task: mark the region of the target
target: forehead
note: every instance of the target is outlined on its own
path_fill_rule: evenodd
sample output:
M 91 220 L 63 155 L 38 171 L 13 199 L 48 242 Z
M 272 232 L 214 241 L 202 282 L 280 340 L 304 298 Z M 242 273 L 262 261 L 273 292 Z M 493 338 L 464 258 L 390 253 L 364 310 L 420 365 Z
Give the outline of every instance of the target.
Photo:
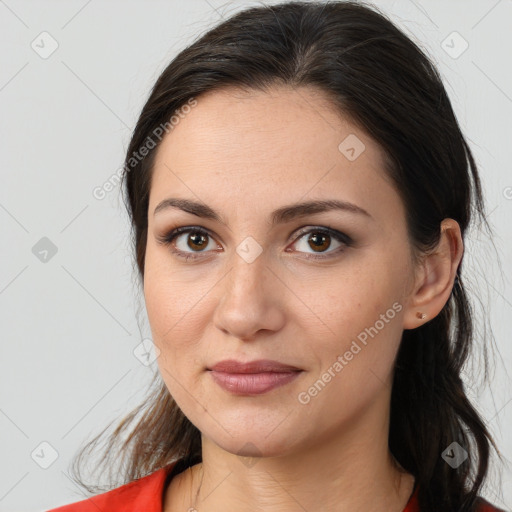
M 197 103 L 163 139 L 157 151 L 153 172 L 150 199 L 150 208 L 169 195 L 199 199 L 223 212 L 223 202 L 237 202 L 241 206 L 240 197 L 250 198 L 252 204 L 277 206 L 284 202 L 297 201 L 306 195 L 318 197 L 337 197 L 358 203 L 365 209 L 375 208 L 376 201 L 385 207 L 387 194 L 389 203 L 396 202 L 397 196 L 384 171 L 384 155 L 382 149 L 360 128 L 339 112 L 322 92 L 314 88 L 292 88 L 283 86 L 264 91 L 230 88 L 209 92 L 196 98 Z M 351 146 L 356 151 L 346 152 Z
M 379 146 L 367 137 L 363 131 L 335 109 L 323 92 L 311 87 L 292 88 L 285 86 L 275 86 L 267 91 L 228 88 L 209 92 L 198 97 L 197 103 L 164 138 L 158 150 L 158 156 L 169 157 L 186 165 L 198 160 L 218 161 L 229 160 L 230 165 L 224 165 L 224 170 L 239 169 L 239 164 L 247 164 L 249 160 L 263 172 L 265 168 L 278 162 L 281 169 L 284 162 L 308 164 L 312 160 L 321 166 L 329 159 L 338 160 L 343 156 L 338 146 L 349 135 L 356 136 L 365 146 L 364 152 L 367 161 L 382 166 L 382 155 Z

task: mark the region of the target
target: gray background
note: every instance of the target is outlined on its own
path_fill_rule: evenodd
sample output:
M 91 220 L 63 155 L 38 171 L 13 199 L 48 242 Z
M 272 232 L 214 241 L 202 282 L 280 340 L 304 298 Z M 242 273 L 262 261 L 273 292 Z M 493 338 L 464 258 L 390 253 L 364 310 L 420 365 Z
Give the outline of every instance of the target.
M 144 310 L 137 319 L 138 308 L 143 304 L 132 267 L 128 221 L 117 188 L 100 201 L 92 193 L 120 169 L 133 125 L 154 81 L 173 56 L 204 31 L 236 11 L 255 2 L 202 0 L 130 1 L 39 1 L 0 0 L 0 118 L 1 226 L 0 307 L 2 323 L 0 409 L 0 510 L 26 512 L 46 509 L 84 498 L 65 474 L 75 450 L 110 422 L 132 409 L 142 398 L 156 365 L 144 366 L 134 353 L 142 340 L 151 336 Z M 512 211 L 511 133 L 512 99 L 511 48 L 512 0 L 451 1 L 389 0 L 375 3 L 429 53 L 440 70 L 458 118 L 479 164 L 503 272 L 496 267 L 496 256 L 485 237 L 475 234 L 466 241 L 466 273 L 489 321 L 501 356 L 495 358 L 490 391 L 468 378 L 468 388 L 508 462 L 512 453 L 512 399 L 510 379 L 506 372 L 512 360 L 509 323 L 512 312 L 510 219 Z M 484 496 L 502 507 L 512 503 L 512 473 L 509 466 L 498 480 L 498 465 L 493 463 L 490 475 L 495 480 L 485 488 Z M 481 364 L 477 358 L 466 374 L 480 374 Z M 53 54 L 46 55 L 54 41 L 59 45 Z M 466 40 L 469 46 L 459 56 Z

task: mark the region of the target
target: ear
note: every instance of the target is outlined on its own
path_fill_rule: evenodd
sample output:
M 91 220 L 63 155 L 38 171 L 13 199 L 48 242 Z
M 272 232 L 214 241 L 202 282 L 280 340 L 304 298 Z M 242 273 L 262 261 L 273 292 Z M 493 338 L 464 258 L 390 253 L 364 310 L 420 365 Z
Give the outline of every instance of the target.
M 403 329 L 415 329 L 437 316 L 449 299 L 457 272 L 463 253 L 463 244 L 459 225 L 455 220 L 447 218 L 441 222 L 441 231 L 439 243 L 435 249 L 424 256 L 421 265 L 417 268 L 415 283 L 409 296 L 403 319 Z M 425 314 L 425 319 L 418 318 L 417 312 Z

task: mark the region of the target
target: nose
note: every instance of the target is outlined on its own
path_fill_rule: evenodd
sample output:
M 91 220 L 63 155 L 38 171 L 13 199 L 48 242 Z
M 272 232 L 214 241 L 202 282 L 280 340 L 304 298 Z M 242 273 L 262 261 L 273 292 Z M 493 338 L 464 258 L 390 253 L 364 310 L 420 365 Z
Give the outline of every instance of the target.
M 276 332 L 281 329 L 284 324 L 285 316 L 284 300 L 286 296 L 286 288 L 269 264 L 264 250 L 253 260 L 234 253 L 230 262 L 231 266 L 226 276 L 219 284 L 221 288 L 219 301 L 215 309 L 214 318 L 214 325 L 226 334 L 246 341 L 254 339 L 261 330 Z

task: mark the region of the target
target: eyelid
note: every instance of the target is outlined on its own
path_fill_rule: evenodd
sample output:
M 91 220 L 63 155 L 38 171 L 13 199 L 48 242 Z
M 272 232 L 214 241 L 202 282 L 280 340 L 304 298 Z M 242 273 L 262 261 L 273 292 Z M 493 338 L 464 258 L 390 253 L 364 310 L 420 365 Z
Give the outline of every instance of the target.
M 336 230 L 328 226 L 308 225 L 295 231 L 290 238 L 294 239 L 294 244 L 298 242 L 305 234 L 312 233 L 317 233 L 326 234 L 338 242 L 342 244 L 342 246 L 337 248 L 336 249 L 321 253 L 305 253 L 301 251 L 297 251 L 301 254 L 305 254 L 304 258 L 312 260 L 325 260 L 333 258 L 343 252 L 348 248 L 353 246 L 354 242 L 352 238 L 343 232 Z
M 353 243 L 353 240 L 346 234 L 340 231 L 334 229 L 329 226 L 312 225 L 308 224 L 294 231 L 287 241 L 291 241 L 292 239 L 297 240 L 304 234 L 312 232 L 316 232 L 323 233 L 327 234 L 340 241 L 349 244 Z
M 201 234 L 216 240 L 209 230 L 200 226 L 180 226 L 172 229 L 162 236 L 157 236 L 157 243 L 164 245 L 172 245 L 175 239 L 182 234 L 191 233 L 191 232 Z M 171 252 L 177 255 L 186 254 L 186 259 L 195 259 L 205 257 L 202 255 L 212 251 L 196 252 L 187 252 L 172 248 Z
M 297 229 L 288 237 L 287 244 L 293 239 L 293 243 L 298 242 L 302 236 L 311 232 L 316 233 L 323 233 L 329 235 L 344 246 L 331 251 L 316 254 L 312 253 L 305 253 L 297 251 L 302 254 L 306 254 L 305 259 L 321 260 L 330 258 L 333 255 L 342 252 L 347 248 L 352 246 L 354 242 L 351 237 L 342 232 L 326 226 L 313 225 L 309 224 Z M 157 243 L 165 245 L 171 245 L 178 236 L 191 232 L 201 234 L 211 238 L 216 241 L 216 237 L 207 229 L 200 226 L 188 225 L 174 228 L 162 236 L 157 236 Z M 187 259 L 196 259 L 203 258 L 205 254 L 212 252 L 208 251 L 190 252 L 173 249 L 172 252 L 180 257 Z M 181 255 L 186 253 L 186 256 Z

